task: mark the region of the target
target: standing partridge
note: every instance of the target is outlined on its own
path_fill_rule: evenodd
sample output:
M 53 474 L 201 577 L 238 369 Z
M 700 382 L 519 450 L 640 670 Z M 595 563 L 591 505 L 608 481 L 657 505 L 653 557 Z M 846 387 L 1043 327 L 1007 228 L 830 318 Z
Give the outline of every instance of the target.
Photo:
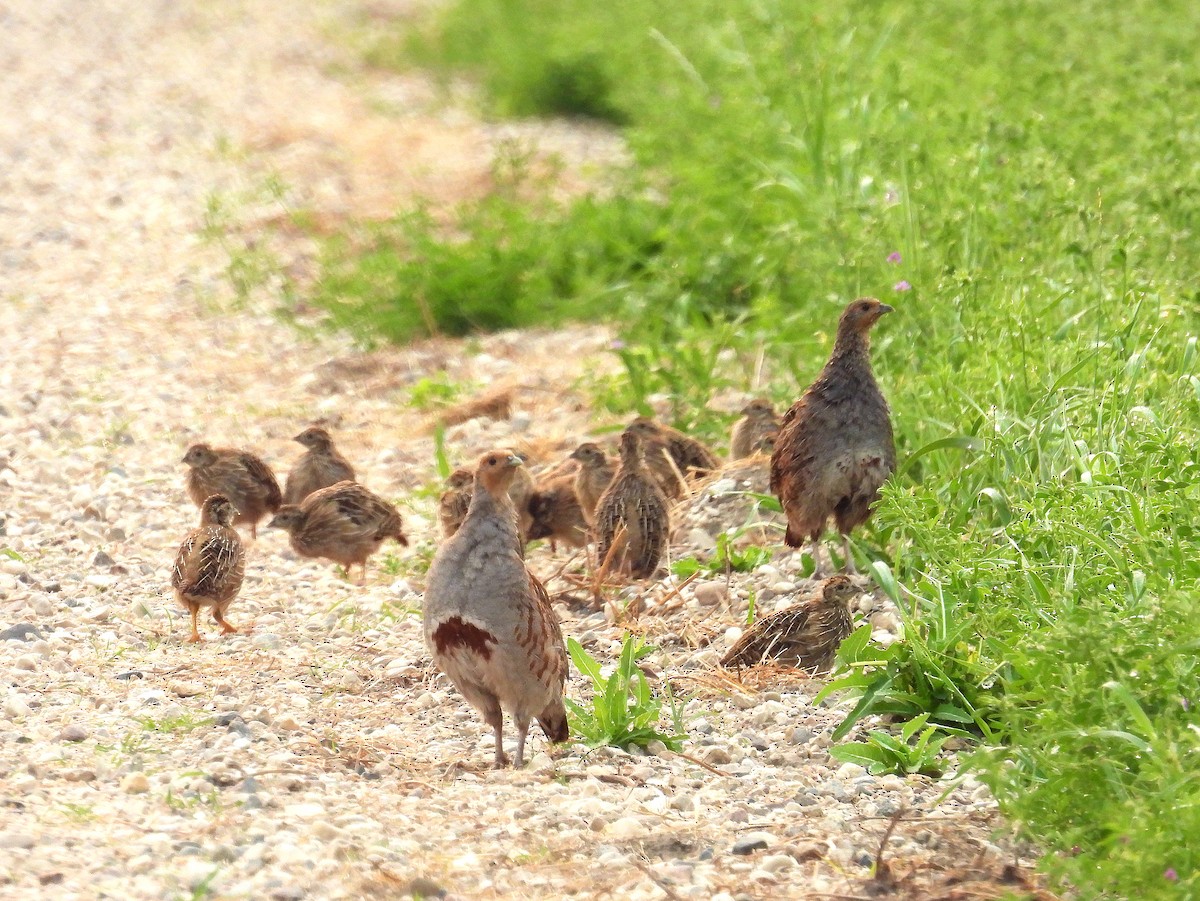
M 298 504 L 312 492 L 331 486 L 341 481 L 356 481 L 355 470 L 349 462 L 334 446 L 331 436 L 325 429 L 315 426 L 306 429 L 292 439 L 308 449 L 296 463 L 287 476 L 283 496 L 284 504 Z
M 236 628 L 225 619 L 225 612 L 240 590 L 244 578 L 245 556 L 242 541 L 232 525 L 238 512 L 226 496 L 215 494 L 205 499 L 201 506 L 200 525 L 188 534 L 179 549 L 172 572 L 171 582 L 179 602 L 190 611 L 191 627 L 189 642 L 200 642 L 197 620 L 200 607 L 211 607 L 213 617 L 225 634 L 237 632 Z
M 453 471 L 447 480 L 448 488 L 439 498 L 438 514 L 443 533 L 443 538 L 449 538 L 457 531 L 465 518 L 470 502 L 475 475 L 469 470 L 462 467 Z
M 730 459 L 742 459 L 760 451 L 764 444 L 772 444 L 779 431 L 779 418 L 770 402 L 762 399 L 755 399 L 747 404 L 742 410 L 742 417 L 734 423 L 731 433 Z
M 282 501 L 282 495 L 277 481 L 271 469 L 258 456 L 231 448 L 214 448 L 205 443 L 197 443 L 189 447 L 182 461 L 190 467 L 187 479 L 187 490 L 194 503 L 199 507 L 213 494 L 223 494 L 233 505 L 237 512 L 234 524 L 250 523 L 252 537 L 257 538 L 257 524 L 263 517 L 278 510 Z
M 460 529 L 439 547 L 428 572 L 423 611 L 425 642 L 435 662 L 494 730 L 496 768 L 509 763 L 503 748 L 503 712 L 508 711 L 518 732 L 514 766 L 523 766 L 524 746 L 531 718 L 536 718 L 550 741 L 566 741 L 568 729 L 563 696 L 568 663 L 560 626 L 544 587 L 525 566 L 515 511 L 508 490 L 523 461 L 510 451 L 498 450 L 485 454 L 478 463 L 469 511 Z
M 552 553 L 557 550 L 556 544 L 558 540 L 574 548 L 584 547 L 588 541 L 588 524 L 585 518 L 575 490 L 576 475 L 570 474 L 538 482 L 528 504 L 532 522 L 526 537 L 531 541 L 542 538 L 549 539 Z
M 598 502 L 594 524 L 597 547 L 597 559 L 602 567 L 612 554 L 611 568 L 619 572 L 626 571 L 634 578 L 646 578 L 653 574 L 663 555 L 669 535 L 669 515 L 667 499 L 645 462 L 637 431 L 631 426 L 622 433 L 620 444 L 620 462 L 614 478 Z
M 875 380 L 870 363 L 869 331 L 876 322 L 893 308 L 870 297 L 852 301 L 840 317 L 833 353 L 818 377 L 785 414 L 771 459 L 770 487 L 779 498 L 788 522 L 784 541 L 793 548 L 811 540 L 814 561 L 820 573 L 819 540 L 831 515 L 843 539 L 845 565 L 850 572 L 856 572 L 850 550 L 849 531 L 869 519 L 880 488 L 895 469 L 896 456 L 888 406 Z
M 299 505 L 284 505 L 268 524 L 268 528 L 280 528 L 288 532 L 292 549 L 301 556 L 311 558 L 327 558 L 345 567 L 348 573 L 352 565 L 359 564 L 362 569 L 359 585 L 365 583 L 367 559 L 378 550 L 384 541 L 390 538 L 402 545 L 408 545 L 400 515 L 392 504 L 355 482 L 344 481 L 309 494 Z
M 599 446 L 589 441 L 578 446 L 570 456 L 580 463 L 574 484 L 576 493 L 583 515 L 590 525 L 593 521 L 595 510 L 600 497 L 611 482 L 617 465 L 608 458 Z

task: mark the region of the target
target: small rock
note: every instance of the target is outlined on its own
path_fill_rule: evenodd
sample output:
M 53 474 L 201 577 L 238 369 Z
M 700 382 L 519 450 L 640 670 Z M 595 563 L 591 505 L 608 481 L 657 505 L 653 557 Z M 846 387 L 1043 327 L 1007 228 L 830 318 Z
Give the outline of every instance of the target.
M 787 854 L 765 855 L 759 862 L 759 868 L 767 872 L 772 873 L 794 866 L 795 862 L 795 858 Z
M 724 602 L 727 597 L 727 590 L 725 584 L 718 582 L 708 581 L 699 583 L 692 589 L 696 599 L 702 606 L 716 606 Z
M 431 898 L 445 898 L 448 891 L 432 880 L 425 877 L 416 877 L 408 884 L 407 891 L 412 897 Z
M 0 632 L 0 641 L 29 641 L 31 638 L 36 639 L 42 639 L 43 635 L 36 626 L 21 623 L 11 626 Z
M 197 683 L 179 681 L 171 683 L 169 687 L 171 692 L 180 698 L 193 697 L 204 693 L 205 687 Z
M 122 780 L 120 786 L 122 791 L 129 794 L 139 794 L 148 792 L 150 788 L 150 784 L 148 779 L 144 773 L 138 772 L 127 774 Z
M 750 832 L 743 836 L 735 842 L 732 848 L 732 853 L 736 855 L 748 855 L 756 851 L 767 849 L 775 840 L 772 834 L 765 832 Z
M 135 671 L 129 671 L 117 674 L 115 678 L 119 680 L 127 681 L 135 679 L 144 679 L 145 677 L 143 672 L 134 670 Z
M 88 738 L 89 734 L 88 730 L 82 726 L 77 724 L 72 724 L 67 726 L 59 733 L 59 741 L 76 742 L 81 742 Z
M 824 857 L 824 851 L 818 844 L 811 842 L 801 842 L 789 846 L 783 850 L 795 860 L 799 862 L 803 862 L 820 859 Z
M 35 837 L 29 834 L 12 832 L 0 833 L 0 848 L 21 849 L 31 849 L 37 845 L 37 841 Z
M 301 725 L 292 714 L 283 714 L 274 720 L 275 727 L 281 731 L 287 732 L 298 731 L 301 729 Z
M 271 891 L 270 898 L 274 901 L 301 901 L 306 895 L 306 891 L 298 886 L 292 885 L 290 886 L 282 886 Z
M 716 745 L 703 749 L 698 755 L 703 761 L 711 765 L 717 765 L 728 764 L 732 762 L 732 758 L 730 752 L 725 748 L 718 745 Z
M 96 567 L 110 567 L 114 565 L 116 561 L 104 551 L 100 550 L 95 555 L 92 561 L 92 565 Z

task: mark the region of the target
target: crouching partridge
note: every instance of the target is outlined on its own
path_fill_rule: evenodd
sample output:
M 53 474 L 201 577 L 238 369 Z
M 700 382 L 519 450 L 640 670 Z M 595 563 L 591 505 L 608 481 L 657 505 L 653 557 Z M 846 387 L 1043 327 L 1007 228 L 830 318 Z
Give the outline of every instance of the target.
M 563 696 L 568 664 L 561 629 L 544 587 L 526 568 L 517 527 L 517 515 L 507 491 L 523 461 L 508 450 L 485 453 L 477 465 L 469 511 L 459 530 L 439 547 L 428 572 L 423 613 L 425 642 L 435 662 L 494 730 L 496 768 L 509 763 L 503 748 L 503 712 L 508 711 L 518 731 L 514 766 L 523 766 L 524 746 L 531 718 L 536 718 L 550 741 L 566 741 L 568 729 Z

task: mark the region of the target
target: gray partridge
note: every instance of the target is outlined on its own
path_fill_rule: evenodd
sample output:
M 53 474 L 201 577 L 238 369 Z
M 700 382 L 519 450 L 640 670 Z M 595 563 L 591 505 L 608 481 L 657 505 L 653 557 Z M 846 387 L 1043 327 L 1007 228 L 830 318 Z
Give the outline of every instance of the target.
M 349 462 L 334 446 L 331 436 L 325 429 L 313 426 L 304 430 L 292 439 L 308 449 L 292 468 L 287 477 L 283 494 L 283 503 L 298 504 L 312 492 L 331 486 L 341 481 L 356 481 L 355 470 Z
M 731 432 L 730 459 L 741 459 L 762 451 L 765 445 L 770 445 L 773 450 L 774 439 L 780 430 L 779 419 L 771 403 L 762 399 L 755 399 L 747 404 L 742 410 L 742 417 L 734 423 Z
M 840 318 L 833 352 L 819 376 L 785 414 L 771 460 L 771 489 L 778 496 L 788 521 L 784 541 L 793 548 L 811 540 L 813 557 L 819 573 L 819 540 L 831 516 L 842 536 L 847 570 L 855 572 L 849 544 L 849 531 L 869 519 L 880 488 L 895 469 L 896 456 L 888 406 L 875 380 L 870 363 L 869 329 L 893 308 L 873 298 L 861 298 L 848 304 Z
M 503 747 L 503 712 L 508 711 L 518 732 L 514 766 L 523 766 L 524 746 L 531 718 L 536 718 L 550 741 L 562 742 L 569 736 L 563 696 L 568 664 L 560 626 L 545 589 L 525 565 L 513 504 L 508 492 L 522 459 L 507 450 L 496 450 L 482 456 L 477 466 L 469 511 L 460 529 L 438 548 L 427 576 L 423 613 L 425 641 L 434 661 L 494 730 L 496 768 L 508 763 Z
M 403 545 L 408 545 L 400 515 L 392 504 L 355 482 L 344 481 L 309 494 L 299 505 L 284 505 L 268 524 L 268 528 L 279 528 L 288 532 L 292 549 L 302 557 L 330 559 L 349 570 L 352 565 L 359 564 L 363 570 L 359 584 L 365 583 L 367 559 L 378 550 L 385 540 L 392 539 Z
M 848 606 L 863 593 L 847 576 L 839 575 L 826 580 L 812 598 L 758 620 L 737 640 L 720 662 L 726 667 L 747 667 L 769 662 L 807 670 L 813 673 L 826 671 L 830 668 L 839 644 L 854 631 Z
M 584 547 L 588 542 L 588 524 L 585 518 L 575 490 L 575 474 L 563 475 L 537 483 L 528 505 L 532 523 L 526 537 L 530 540 L 549 538 L 552 553 L 557 550 L 556 544 L 559 540 L 574 548 Z
M 462 467 L 453 471 L 447 480 L 448 488 L 439 498 L 438 514 L 443 533 L 443 538 L 448 538 L 456 532 L 465 518 L 469 506 L 475 475 L 469 470 Z
M 580 462 L 574 485 L 576 493 L 583 515 L 589 524 L 593 522 L 595 510 L 600 497 L 611 482 L 616 470 L 616 463 L 608 458 L 602 448 L 589 441 L 578 446 L 571 454 L 571 458 Z
M 602 567 L 611 553 L 613 557 L 610 568 L 618 572 L 626 572 L 634 578 L 647 578 L 653 574 L 663 556 L 670 530 L 667 498 L 645 462 L 641 443 L 635 428 L 629 426 L 620 437 L 620 462 L 614 478 L 599 500 L 595 514 L 594 529 L 597 545 L 597 559 Z
M 237 632 L 236 628 L 225 619 L 225 612 L 240 591 L 244 576 L 245 556 L 241 539 L 232 526 L 238 511 L 224 495 L 214 494 L 205 499 L 201 505 L 200 525 L 190 532 L 181 544 L 173 568 L 171 580 L 178 601 L 190 612 L 191 624 L 190 642 L 201 641 L 196 620 L 201 607 L 210 607 L 214 619 L 225 634 Z
M 200 507 L 210 495 L 223 494 L 233 505 L 237 513 L 233 524 L 250 523 L 252 537 L 257 538 L 257 524 L 265 516 L 278 510 L 283 499 L 277 480 L 268 465 L 255 455 L 232 448 L 215 448 L 205 443 L 197 443 L 189 447 L 182 461 L 190 467 L 187 479 L 187 490 L 194 503 Z

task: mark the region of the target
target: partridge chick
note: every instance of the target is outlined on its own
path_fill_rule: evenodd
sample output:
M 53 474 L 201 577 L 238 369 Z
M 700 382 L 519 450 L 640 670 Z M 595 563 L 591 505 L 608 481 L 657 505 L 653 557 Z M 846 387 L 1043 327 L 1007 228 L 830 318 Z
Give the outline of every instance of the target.
M 561 541 L 572 547 L 584 547 L 588 541 L 588 524 L 585 518 L 575 490 L 575 475 L 571 474 L 540 482 L 531 496 L 528 507 L 532 522 L 527 535 L 528 541 L 548 537 L 552 552 L 557 552 L 556 542 Z
M 721 660 L 723 667 L 754 666 L 769 661 L 792 667 L 801 668 L 813 673 L 826 671 L 830 668 L 839 645 L 853 630 L 848 605 L 863 593 L 848 577 L 840 575 L 827 579 L 813 598 L 756 621 L 734 644 Z
M 619 571 L 626 571 L 634 578 L 646 578 L 653 574 L 664 552 L 669 534 L 669 516 L 667 499 L 645 462 L 637 430 L 629 426 L 620 437 L 620 462 L 614 478 L 599 500 L 595 515 L 594 530 L 597 543 L 597 558 L 601 565 L 613 554 L 613 561 L 609 566 Z
M 764 444 L 770 443 L 773 450 L 773 441 L 780 429 L 778 416 L 770 402 L 762 399 L 754 399 L 742 409 L 742 418 L 735 422 L 731 432 L 730 459 L 741 459 L 762 451 Z
M 888 406 L 876 382 L 870 364 L 869 329 L 893 308 L 870 297 L 852 301 L 841 315 L 833 352 L 819 376 L 785 414 L 771 460 L 770 486 L 780 500 L 788 522 L 784 542 L 798 548 L 808 539 L 819 572 L 818 542 L 831 515 L 842 536 L 847 570 L 856 572 L 849 546 L 849 532 L 869 518 L 882 485 L 895 469 L 896 457 Z
M 439 518 L 442 526 L 444 539 L 450 537 L 457 531 L 466 515 L 473 491 L 474 475 L 470 470 L 461 468 L 454 471 L 448 479 L 448 489 L 439 499 Z M 518 529 L 526 541 L 532 524 L 532 515 L 529 508 L 535 482 L 523 466 L 514 476 L 508 492 L 518 519 Z M 525 462 L 524 454 L 517 453 L 518 458 Z
M 682 496 L 687 486 L 679 482 L 679 476 L 686 478 L 704 474 L 719 467 L 720 461 L 710 450 L 697 440 L 677 430 L 645 417 L 637 417 L 629 427 L 640 439 L 644 447 L 646 463 L 658 477 L 665 493 L 672 497 Z M 664 452 L 672 458 L 669 463 L 664 456 Z
M 384 541 L 390 538 L 402 545 L 408 545 L 400 515 L 392 504 L 355 482 L 345 481 L 309 494 L 299 505 L 284 505 L 268 524 L 268 528 L 280 528 L 288 532 L 292 549 L 302 557 L 327 558 L 345 567 L 348 573 L 352 564 L 359 564 L 362 569 L 359 585 L 365 584 L 367 559 L 378 550 Z
M 460 468 L 453 471 L 448 479 L 448 488 L 441 496 L 439 500 L 438 514 L 443 532 L 443 538 L 448 538 L 456 532 L 465 518 L 470 502 L 475 475 L 469 470 Z
M 212 607 L 212 616 L 225 634 L 237 632 L 236 628 L 225 619 L 225 612 L 240 590 L 244 578 L 245 556 L 242 541 L 232 526 L 238 512 L 227 497 L 215 493 L 202 501 L 200 525 L 188 534 L 179 549 L 172 572 L 171 583 L 179 602 L 190 611 L 191 633 L 188 642 L 200 642 L 197 619 L 201 606 Z
M 596 507 L 600 497 L 611 482 L 616 471 L 616 464 L 608 458 L 600 447 L 593 443 L 588 442 L 580 445 L 571 453 L 571 458 L 580 462 L 574 485 L 576 494 L 583 514 L 590 525 L 593 521 Z
M 425 642 L 435 662 L 492 728 L 495 736 L 495 767 L 500 768 L 509 763 L 503 749 L 503 711 L 510 713 L 517 730 L 515 766 L 521 767 L 530 718 L 535 716 L 550 741 L 566 741 L 568 730 L 563 696 L 568 664 L 560 627 L 544 587 L 525 566 L 509 488 L 523 461 L 511 452 L 497 450 L 484 455 L 478 463 L 469 511 L 460 529 L 439 547 L 427 575 L 423 614 Z
M 197 443 L 189 447 L 182 461 L 190 467 L 187 479 L 187 490 L 194 503 L 200 507 L 210 495 L 220 494 L 228 498 L 237 511 L 234 524 L 250 523 L 252 537 L 256 539 L 258 522 L 265 516 L 278 510 L 282 501 L 282 494 L 273 472 L 261 459 L 250 453 L 230 448 L 214 448 L 205 443 Z
M 331 486 L 341 481 L 356 481 L 355 470 L 345 457 L 336 450 L 330 435 L 324 428 L 310 426 L 292 439 L 308 449 L 290 470 L 286 480 L 283 501 L 288 504 L 298 504 L 312 492 Z

